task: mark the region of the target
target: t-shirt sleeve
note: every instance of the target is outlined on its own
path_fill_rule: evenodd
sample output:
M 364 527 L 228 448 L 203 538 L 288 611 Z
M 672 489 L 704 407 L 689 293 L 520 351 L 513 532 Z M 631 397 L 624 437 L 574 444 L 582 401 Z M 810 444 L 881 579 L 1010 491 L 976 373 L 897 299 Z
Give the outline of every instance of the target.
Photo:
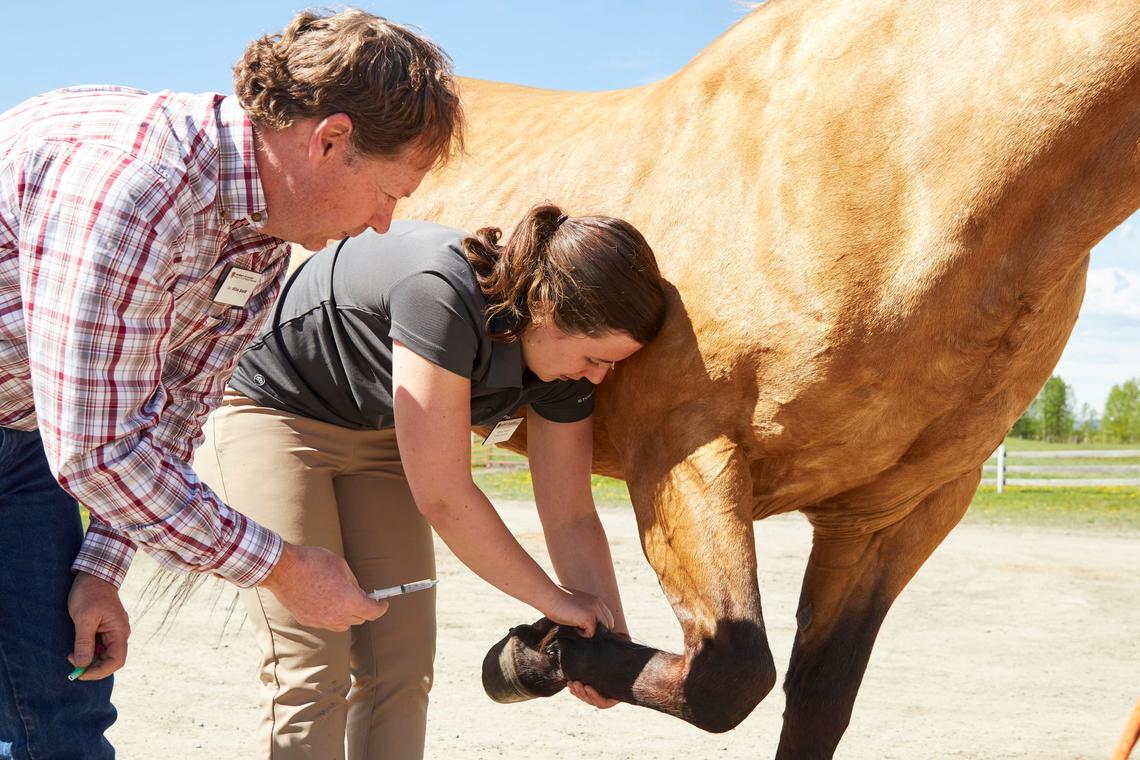
M 403 279 L 392 288 L 389 301 L 390 321 L 390 337 L 406 346 L 418 355 L 439 366 L 463 377 L 471 378 L 478 347 L 478 324 L 456 289 L 437 273 L 420 272 Z
M 550 383 L 545 391 L 531 401 L 532 408 L 545 419 L 555 422 L 570 423 L 590 417 L 594 409 L 594 396 L 596 387 L 588 380 L 584 378 L 574 381 L 562 381 Z

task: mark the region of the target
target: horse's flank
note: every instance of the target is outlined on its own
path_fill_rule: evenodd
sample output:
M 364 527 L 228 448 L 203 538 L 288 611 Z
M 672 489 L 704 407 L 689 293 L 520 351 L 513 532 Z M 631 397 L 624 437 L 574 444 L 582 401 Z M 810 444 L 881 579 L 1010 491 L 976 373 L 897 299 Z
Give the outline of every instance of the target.
M 1049 375 L 1077 318 L 1090 247 L 1140 205 L 1138 134 L 1140 127 L 1140 12 L 1130 0 L 966 4 L 870 2 L 797 4 L 786 0 L 757 9 L 675 75 L 644 87 L 604 93 L 562 93 L 470 80 L 462 86 L 471 121 L 470 155 L 423 187 L 400 213 L 470 228 L 492 224 L 508 228 L 532 202 L 549 198 L 576 213 L 605 213 L 628 218 L 647 235 L 677 293 L 669 326 L 660 341 L 625 365 L 599 395 L 598 470 L 620 475 L 640 445 L 636 431 L 658 430 L 680 458 L 725 433 L 744 448 L 752 473 L 755 517 L 801 508 L 842 533 L 856 514 L 859 532 L 887 525 L 932 488 L 980 465 Z

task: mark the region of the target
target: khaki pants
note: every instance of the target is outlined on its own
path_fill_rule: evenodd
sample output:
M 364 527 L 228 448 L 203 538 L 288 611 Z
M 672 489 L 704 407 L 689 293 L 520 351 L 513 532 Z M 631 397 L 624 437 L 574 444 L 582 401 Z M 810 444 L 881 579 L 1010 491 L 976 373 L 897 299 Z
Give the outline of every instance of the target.
M 393 430 L 356 431 L 261 406 L 229 389 L 221 406 L 205 424 L 206 439 L 195 456 L 194 469 L 227 503 L 295 543 L 320 546 L 343 556 L 366 591 L 435 576 L 431 529 L 416 508 L 405 479 Z M 381 619 L 338 633 L 300 626 L 269 592 L 253 589 L 241 592 L 262 656 L 258 757 L 276 760 L 345 758 L 345 740 L 349 760 L 414 760 L 422 757 L 429 690 L 432 682 L 435 641 L 435 590 L 390 599 L 390 609 Z

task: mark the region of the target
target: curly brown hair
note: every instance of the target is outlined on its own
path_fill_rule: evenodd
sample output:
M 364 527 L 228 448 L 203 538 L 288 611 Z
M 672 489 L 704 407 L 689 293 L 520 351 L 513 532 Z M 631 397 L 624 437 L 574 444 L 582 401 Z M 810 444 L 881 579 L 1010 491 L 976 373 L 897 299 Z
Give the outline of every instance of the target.
M 322 118 L 337 113 L 346 113 L 353 121 L 352 142 L 355 149 L 364 155 L 393 157 L 406 148 L 415 148 L 442 164 L 463 148 L 464 118 L 450 58 L 437 45 L 403 26 L 355 8 L 325 15 L 309 11 L 298 13 L 281 34 L 265 36 L 251 43 L 233 69 L 236 95 L 255 125 L 276 130 L 284 129 L 299 119 Z
M 580 336 L 622 331 L 644 346 L 659 334 L 666 316 L 666 296 L 654 252 L 639 231 L 627 221 L 605 216 L 567 217 L 558 206 L 546 203 L 532 207 L 515 228 L 507 244 L 500 245 L 501 230 L 495 227 L 482 228 L 462 243 L 487 303 L 487 329 L 494 340 L 509 341 L 516 339 L 532 324 L 552 320 L 563 330 Z

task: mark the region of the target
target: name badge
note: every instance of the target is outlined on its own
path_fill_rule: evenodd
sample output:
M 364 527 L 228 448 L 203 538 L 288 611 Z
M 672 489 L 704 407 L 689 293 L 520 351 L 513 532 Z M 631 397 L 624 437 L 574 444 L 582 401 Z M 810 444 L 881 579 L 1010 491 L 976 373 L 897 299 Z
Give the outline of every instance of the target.
M 223 274 L 215 291 L 213 301 L 215 303 L 241 307 L 245 305 L 253 291 L 261 279 L 258 273 L 240 268 L 231 266 Z
M 524 418 L 520 417 L 503 420 L 496 424 L 484 441 L 482 445 L 488 445 L 497 444 L 509 440 L 515 431 L 521 424 Z

